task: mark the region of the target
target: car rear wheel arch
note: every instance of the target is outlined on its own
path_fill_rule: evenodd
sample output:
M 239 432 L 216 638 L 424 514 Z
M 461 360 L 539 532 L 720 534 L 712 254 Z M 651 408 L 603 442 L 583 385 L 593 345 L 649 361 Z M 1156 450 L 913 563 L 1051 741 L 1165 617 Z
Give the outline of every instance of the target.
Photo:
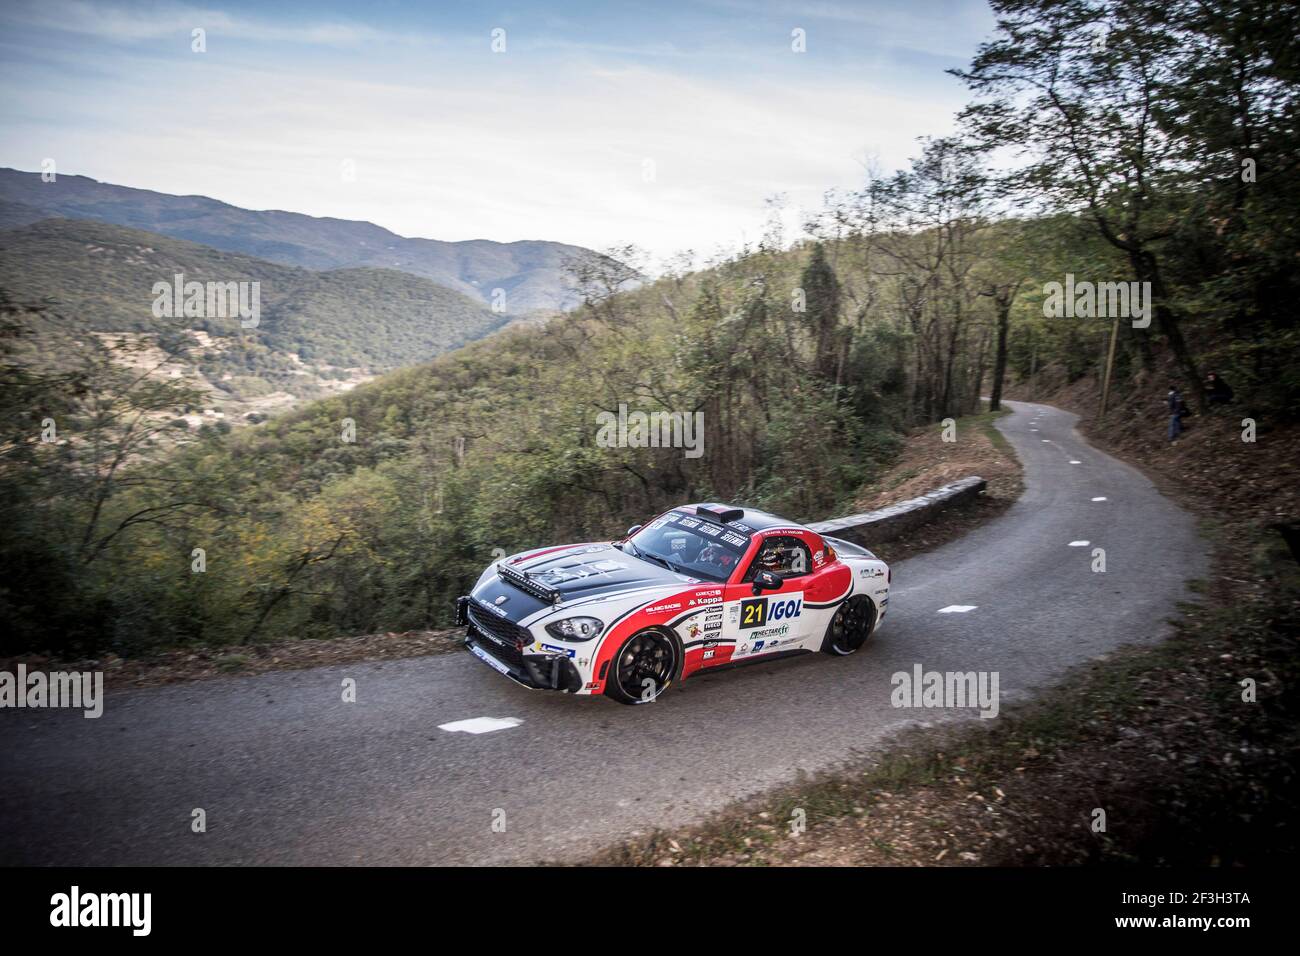
M 849 656 L 866 644 L 874 631 L 879 615 L 874 601 L 864 593 L 848 597 L 838 608 L 828 623 L 821 650 L 825 653 L 837 656 Z

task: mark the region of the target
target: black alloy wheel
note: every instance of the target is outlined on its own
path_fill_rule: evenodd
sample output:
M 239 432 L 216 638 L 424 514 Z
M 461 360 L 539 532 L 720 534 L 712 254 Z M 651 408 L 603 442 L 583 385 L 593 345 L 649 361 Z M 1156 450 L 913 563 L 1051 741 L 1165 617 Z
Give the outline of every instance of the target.
M 631 636 L 620 649 L 614 661 L 613 674 L 606 693 L 623 704 L 634 704 L 652 703 L 670 686 L 677 674 L 679 654 L 676 642 L 665 633 L 655 630 L 645 630 Z
M 874 606 L 869 598 L 864 595 L 857 595 L 850 598 L 840 606 L 828 626 L 822 649 L 827 653 L 842 656 L 853 654 L 866 642 L 873 628 L 875 615 Z

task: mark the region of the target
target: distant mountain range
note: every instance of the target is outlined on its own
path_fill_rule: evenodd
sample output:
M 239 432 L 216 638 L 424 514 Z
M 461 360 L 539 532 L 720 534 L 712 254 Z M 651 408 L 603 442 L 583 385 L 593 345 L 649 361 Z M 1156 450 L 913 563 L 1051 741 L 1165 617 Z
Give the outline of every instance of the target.
M 287 266 L 149 232 L 89 220 L 48 218 L 0 231 L 0 285 L 12 301 L 50 304 L 49 314 L 31 314 L 26 323 L 35 337 L 35 360 L 55 362 L 92 339 L 106 345 L 131 346 L 123 360 L 138 367 L 155 366 L 162 377 L 185 378 L 207 395 L 197 414 L 233 421 L 274 413 L 305 400 L 347 390 L 385 371 L 425 361 L 503 327 L 513 318 L 428 279 L 389 269 L 357 268 L 322 271 Z M 172 283 L 179 273 L 187 283 L 258 283 L 260 315 L 255 327 L 245 328 L 238 317 L 157 315 L 155 283 Z M 175 359 L 166 359 L 164 348 L 180 349 Z
M 403 237 L 370 222 L 316 217 L 284 211 L 252 211 L 202 196 L 179 196 L 103 183 L 83 176 L 59 174 L 55 182 L 43 182 L 39 173 L 0 168 L 0 228 L 31 224 L 50 217 L 97 220 L 185 240 L 281 264 L 317 270 L 362 267 L 391 269 L 419 276 L 483 302 L 491 303 L 494 289 L 503 289 L 505 313 L 515 317 L 532 310 L 556 310 L 574 304 L 565 265 L 570 259 L 593 254 L 582 247 L 537 240 L 502 243 L 482 239 L 456 242 Z

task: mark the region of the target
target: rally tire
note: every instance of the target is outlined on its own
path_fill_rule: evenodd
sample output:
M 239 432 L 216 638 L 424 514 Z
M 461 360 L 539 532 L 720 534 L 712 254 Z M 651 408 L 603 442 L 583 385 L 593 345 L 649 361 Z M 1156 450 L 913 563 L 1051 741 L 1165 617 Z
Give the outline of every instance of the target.
M 627 705 L 639 705 L 652 703 L 671 687 L 681 673 L 685 652 L 677 635 L 655 628 L 648 628 L 632 634 L 621 646 L 611 662 L 605 694 L 614 700 Z
M 854 595 L 841 604 L 828 624 L 821 649 L 825 653 L 837 656 L 847 656 L 853 654 L 865 644 L 873 632 L 876 621 L 876 609 L 870 598 L 864 595 Z

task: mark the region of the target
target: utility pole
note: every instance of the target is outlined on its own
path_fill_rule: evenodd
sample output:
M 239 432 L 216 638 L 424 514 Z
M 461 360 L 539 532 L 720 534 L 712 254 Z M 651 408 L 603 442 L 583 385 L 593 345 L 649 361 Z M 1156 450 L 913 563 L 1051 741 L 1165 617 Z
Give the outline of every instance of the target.
M 1113 321 L 1104 374 L 1101 397 L 1099 418 L 1104 418 L 1108 405 L 1109 393 L 1114 363 L 1119 324 L 1119 318 L 1117 315 Z

